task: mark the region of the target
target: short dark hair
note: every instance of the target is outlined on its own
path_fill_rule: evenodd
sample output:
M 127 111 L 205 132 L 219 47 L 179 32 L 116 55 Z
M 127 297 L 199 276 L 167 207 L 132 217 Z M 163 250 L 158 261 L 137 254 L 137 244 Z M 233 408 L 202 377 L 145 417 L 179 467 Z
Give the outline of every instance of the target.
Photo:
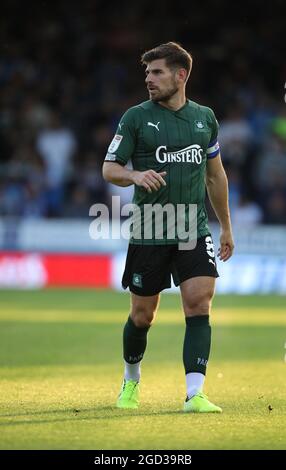
M 187 70 L 187 79 L 191 71 L 192 65 L 192 57 L 190 53 L 185 50 L 182 46 L 175 42 L 167 42 L 169 43 L 162 44 L 148 51 L 144 52 L 141 58 L 141 63 L 145 65 L 155 60 L 161 59 L 165 59 L 167 65 L 170 69 L 182 67 Z

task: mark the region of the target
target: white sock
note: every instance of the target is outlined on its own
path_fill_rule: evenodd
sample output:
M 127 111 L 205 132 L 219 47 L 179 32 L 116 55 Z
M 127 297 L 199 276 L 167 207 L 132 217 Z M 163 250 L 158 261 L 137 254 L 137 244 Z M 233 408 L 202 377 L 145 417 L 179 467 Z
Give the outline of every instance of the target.
M 190 373 L 186 374 L 186 379 L 187 397 L 189 398 L 198 393 L 198 392 L 202 392 L 205 379 L 205 375 L 204 375 L 200 373 Z
M 141 374 L 140 364 L 141 362 L 140 360 L 138 363 L 132 364 L 128 363 L 125 361 L 125 367 L 124 376 L 125 380 L 133 380 L 139 382 Z

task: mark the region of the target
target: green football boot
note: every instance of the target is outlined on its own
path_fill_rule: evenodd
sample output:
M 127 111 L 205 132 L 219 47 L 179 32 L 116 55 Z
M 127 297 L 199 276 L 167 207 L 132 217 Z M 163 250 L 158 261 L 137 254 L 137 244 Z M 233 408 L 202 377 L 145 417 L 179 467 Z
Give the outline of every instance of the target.
M 126 380 L 124 379 L 121 390 L 116 403 L 117 408 L 132 409 L 137 409 L 139 405 L 139 382 L 132 380 Z
M 207 396 L 201 392 L 200 392 L 185 401 L 183 410 L 186 412 L 199 413 L 222 413 L 222 409 L 218 406 L 214 404 L 209 401 Z

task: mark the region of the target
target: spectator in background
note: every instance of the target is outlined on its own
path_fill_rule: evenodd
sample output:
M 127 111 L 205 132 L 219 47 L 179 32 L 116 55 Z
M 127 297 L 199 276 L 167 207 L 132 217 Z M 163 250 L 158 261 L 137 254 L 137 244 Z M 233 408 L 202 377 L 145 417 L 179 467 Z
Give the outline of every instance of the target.
M 100 160 L 96 152 L 91 151 L 87 153 L 84 162 L 84 166 L 79 160 L 78 169 L 78 182 L 81 182 L 86 188 L 89 192 L 91 203 L 92 204 L 99 202 L 101 203 L 106 202 L 106 185 L 102 177 L 101 171 Z
M 36 144 L 38 151 L 45 163 L 46 170 L 47 198 L 48 212 L 50 216 L 56 216 L 60 215 L 64 195 L 63 186 L 66 181 L 72 158 L 76 152 L 77 146 L 76 138 L 71 130 L 63 126 L 59 114 L 52 112 L 50 118 L 49 126 L 41 131 L 38 136 Z
M 7 179 L 0 188 L 0 211 L 1 215 L 15 217 L 19 217 L 23 215 L 24 206 L 25 200 L 25 191 L 23 181 L 22 179 L 14 178 L 12 177 Z
M 272 125 L 274 133 L 282 139 L 285 144 L 286 140 L 286 108 L 284 104 L 283 108 L 281 108 L 280 114 L 272 121 Z
M 87 191 L 86 187 L 80 185 L 76 185 L 71 192 L 71 193 L 63 213 L 64 217 L 71 218 L 88 218 L 89 214 L 89 210 L 91 205 L 88 191 Z
M 225 119 L 222 120 L 220 125 L 219 136 L 220 144 L 224 161 L 236 166 L 241 166 L 245 161 L 253 143 L 253 137 L 252 130 L 244 114 L 243 110 L 238 103 L 233 103 L 227 110 Z
M 34 94 L 31 93 L 26 95 L 21 105 L 20 114 L 20 118 L 23 125 L 26 129 L 34 133 L 38 132 L 42 128 L 49 126 L 50 118 L 50 112 L 48 107 L 42 102 L 37 98 L 36 93 Z
M 256 80 L 255 86 L 257 95 L 256 100 L 253 104 L 249 112 L 248 120 L 253 132 L 254 140 L 255 145 L 259 147 L 263 145 L 267 142 L 268 136 L 268 131 L 276 115 L 275 103 L 272 97 L 263 89 L 262 90 L 259 81 L 260 80 Z
M 25 185 L 24 199 L 24 203 L 22 215 L 26 218 L 40 218 L 45 216 L 47 211 L 47 202 L 45 196 L 45 194 L 41 191 L 41 187 L 38 185 L 32 183 Z
M 111 127 L 110 123 L 107 122 L 106 118 L 102 117 L 98 124 L 92 129 L 91 136 L 91 146 L 95 149 L 97 154 L 99 158 L 100 164 L 102 164 L 105 154 L 106 150 L 106 146 L 108 146 L 113 136 L 113 131 Z
M 267 196 L 266 191 L 270 191 L 271 189 L 276 187 L 278 181 L 281 181 L 281 184 L 286 186 L 286 139 L 282 138 L 274 132 L 269 138 L 268 144 L 264 151 L 258 155 L 255 168 L 255 176 L 257 188 L 262 196 Z
M 259 205 L 255 202 L 250 199 L 248 195 L 244 193 L 240 195 L 239 203 L 232 212 L 232 221 L 234 226 L 236 225 L 242 227 L 247 227 L 251 226 L 256 225 L 262 222 L 263 216 L 263 212 Z
M 277 189 L 272 192 L 267 199 L 266 204 L 265 210 L 265 214 L 263 222 L 267 224 L 274 224 L 279 225 L 286 224 L 286 191 L 282 191 L 281 189 Z
M 236 166 L 226 165 L 225 169 L 227 173 L 228 177 L 229 191 L 229 204 L 231 213 L 236 209 L 239 204 L 242 188 L 242 180 L 241 175 L 239 170 Z

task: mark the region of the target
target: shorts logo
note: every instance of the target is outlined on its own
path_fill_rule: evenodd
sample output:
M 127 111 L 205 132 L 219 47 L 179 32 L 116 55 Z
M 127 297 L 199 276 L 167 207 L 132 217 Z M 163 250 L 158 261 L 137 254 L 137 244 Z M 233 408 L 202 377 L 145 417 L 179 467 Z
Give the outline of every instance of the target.
M 142 275 L 140 274 L 134 273 L 133 276 L 132 282 L 134 286 L 143 288 L 142 283 Z
M 118 148 L 124 136 L 117 134 L 116 133 L 113 139 L 108 148 L 108 153 L 114 153 Z
M 206 247 L 207 254 L 212 258 L 216 257 L 215 256 L 214 248 L 214 244 L 213 244 L 211 236 L 207 236 L 205 239 Z

